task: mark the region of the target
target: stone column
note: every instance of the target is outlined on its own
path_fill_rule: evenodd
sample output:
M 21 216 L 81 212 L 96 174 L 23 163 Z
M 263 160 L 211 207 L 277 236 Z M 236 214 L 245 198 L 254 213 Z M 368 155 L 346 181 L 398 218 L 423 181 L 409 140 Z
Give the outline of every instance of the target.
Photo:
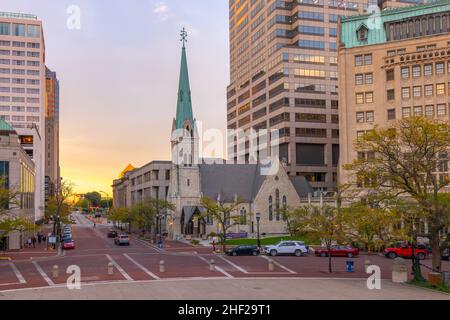
M 404 283 L 408 281 L 408 274 L 407 270 L 406 261 L 402 258 L 399 257 L 395 258 L 393 263 L 392 278 L 392 282 L 395 283 Z

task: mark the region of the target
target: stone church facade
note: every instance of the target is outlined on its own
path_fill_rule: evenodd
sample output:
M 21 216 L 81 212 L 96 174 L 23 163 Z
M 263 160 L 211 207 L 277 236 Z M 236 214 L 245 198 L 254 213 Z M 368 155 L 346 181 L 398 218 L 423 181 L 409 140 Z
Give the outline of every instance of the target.
M 232 233 L 244 233 L 251 237 L 256 236 L 257 228 L 256 213 L 260 216 L 260 232 L 267 235 L 286 234 L 286 222 L 281 215 L 279 209 L 285 207 L 294 208 L 306 203 L 313 191 L 304 176 L 288 176 L 284 165 L 276 158 L 272 161 L 271 174 L 265 174 L 266 168 L 261 164 L 206 163 L 199 155 L 199 137 L 193 111 L 186 53 L 186 49 L 183 44 L 176 116 L 173 121 L 171 141 L 172 153 L 172 162 L 165 162 L 165 168 L 169 168 L 170 172 L 164 176 L 170 181 L 148 181 L 155 188 L 161 183 L 160 190 L 164 189 L 166 199 L 174 204 L 177 209 L 172 212 L 167 212 L 164 220 L 166 233 L 170 239 L 177 239 L 195 237 L 207 237 L 211 232 L 220 233 L 220 227 L 217 221 L 205 214 L 205 209 L 201 207 L 200 201 L 203 196 L 230 205 L 239 200 L 240 204 L 234 214 L 242 217 L 240 224 L 232 226 L 227 232 Z M 135 192 L 131 200 L 129 190 L 133 183 L 127 181 L 138 169 L 134 169 L 122 175 L 120 179 L 114 181 L 113 186 L 116 207 L 125 206 L 144 200 L 145 192 Z M 116 201 L 116 199 L 130 199 L 127 201 Z M 137 201 L 136 194 L 142 196 Z M 159 193 L 158 197 L 165 197 Z

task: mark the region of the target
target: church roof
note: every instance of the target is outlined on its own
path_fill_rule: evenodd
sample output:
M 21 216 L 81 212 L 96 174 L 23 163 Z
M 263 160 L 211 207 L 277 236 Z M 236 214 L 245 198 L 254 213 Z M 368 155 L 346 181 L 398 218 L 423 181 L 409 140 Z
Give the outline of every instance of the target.
M 192 107 L 191 94 L 189 77 L 187 61 L 186 54 L 186 49 L 183 45 L 182 51 L 182 55 L 181 62 L 179 83 L 178 96 L 176 117 L 175 121 L 176 125 L 176 129 L 183 128 L 184 123 L 188 120 L 194 125 L 194 121 Z
M 240 199 L 250 203 L 259 190 L 265 177 L 259 174 L 259 166 L 255 164 L 212 164 L 210 165 L 204 164 L 200 166 L 201 190 L 204 196 L 216 200 L 220 194 L 220 201 L 233 202 L 235 199 L 235 194 Z
M 304 176 L 291 176 L 290 179 L 300 198 L 306 198 L 308 195 L 308 193 L 313 193 L 313 190 L 311 186 Z

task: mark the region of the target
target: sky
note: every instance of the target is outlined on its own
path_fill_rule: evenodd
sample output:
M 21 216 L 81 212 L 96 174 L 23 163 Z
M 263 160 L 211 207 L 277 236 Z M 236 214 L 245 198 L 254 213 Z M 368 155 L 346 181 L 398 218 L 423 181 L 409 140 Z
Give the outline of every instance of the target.
M 178 79 L 181 55 L 180 30 L 184 26 L 188 33 L 187 51 L 194 113 L 194 117 L 203 123 L 204 129 L 215 128 L 225 131 L 226 125 L 226 88 L 229 83 L 228 0 L 0 0 L 0 11 L 36 14 L 43 23 L 46 51 L 46 65 L 56 72 L 60 82 L 60 161 L 62 177 L 74 184 L 77 192 L 104 191 L 111 195 L 111 183 L 130 162 L 136 168 L 154 160 L 170 160 L 170 133 L 176 110 Z M 71 6 L 79 9 L 79 20 L 72 20 L 75 16 Z

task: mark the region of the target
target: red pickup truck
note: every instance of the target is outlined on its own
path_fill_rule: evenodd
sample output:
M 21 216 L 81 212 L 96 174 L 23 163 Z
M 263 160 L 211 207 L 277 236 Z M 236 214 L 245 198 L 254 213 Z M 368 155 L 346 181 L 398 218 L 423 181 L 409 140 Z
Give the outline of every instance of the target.
M 412 257 L 412 247 L 410 244 L 402 243 L 398 244 L 394 245 L 396 246 L 390 247 L 385 249 L 384 253 L 386 257 L 393 259 L 397 257 L 410 258 Z M 428 255 L 427 247 L 424 245 L 419 244 L 415 246 L 415 257 L 419 259 L 420 260 L 426 259 Z

